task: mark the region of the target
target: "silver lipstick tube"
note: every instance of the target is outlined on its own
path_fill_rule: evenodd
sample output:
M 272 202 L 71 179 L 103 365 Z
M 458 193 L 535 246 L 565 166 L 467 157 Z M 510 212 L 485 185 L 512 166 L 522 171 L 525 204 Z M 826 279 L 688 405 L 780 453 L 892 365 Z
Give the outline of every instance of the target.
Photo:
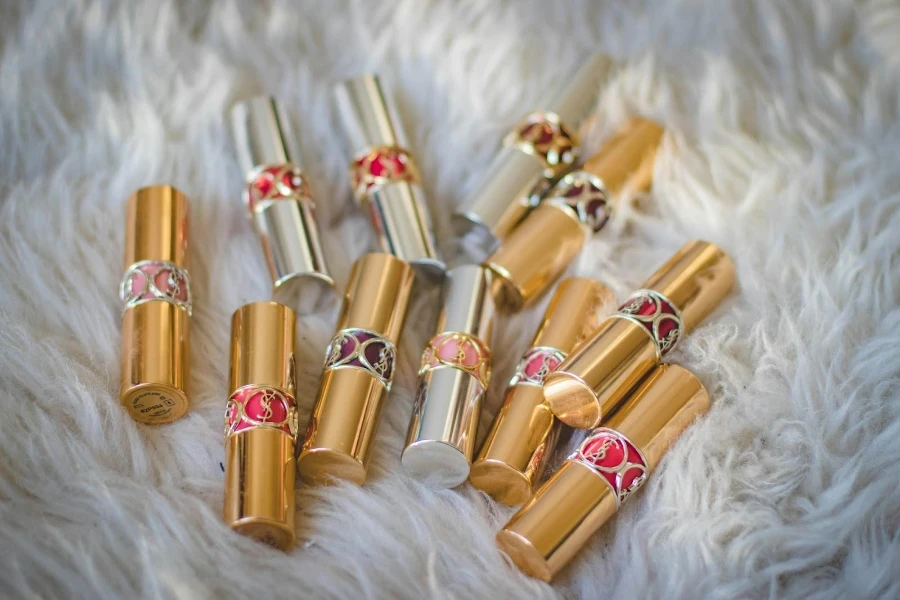
M 481 182 L 453 215 L 454 232 L 463 239 L 464 250 L 474 260 L 482 260 L 493 251 L 539 201 L 554 181 L 575 167 L 581 153 L 577 135 L 580 125 L 589 115 L 594 105 L 602 83 L 607 77 L 611 64 L 610 58 L 595 54 L 581 66 L 562 90 L 556 90 L 543 99 L 539 109 L 526 116 L 504 140 L 504 146 L 493 160 Z
M 433 487 L 450 488 L 463 483 L 468 477 L 475 446 L 477 427 L 483 398 L 489 383 L 491 371 L 490 345 L 494 323 L 495 309 L 492 296 L 490 271 L 480 266 L 466 265 L 449 270 L 444 286 L 444 303 L 439 319 L 437 332 L 424 351 L 420 368 L 416 400 L 401 463 L 407 473 Z
M 328 307 L 334 300 L 334 282 L 328 270 L 314 213 L 314 204 L 307 181 L 298 164 L 299 155 L 289 119 L 283 105 L 273 98 L 261 96 L 234 105 L 230 112 L 230 125 L 240 165 L 245 174 L 244 199 L 254 226 L 261 240 L 263 251 L 273 283 L 273 299 L 294 309 L 301 314 L 315 313 Z
M 410 264 L 418 274 L 431 281 L 443 279 L 446 267 L 437 250 L 432 225 L 417 170 L 393 106 L 386 99 L 376 75 L 364 75 L 341 83 L 335 87 L 334 94 L 348 148 L 352 154 L 350 169 L 351 184 L 357 197 L 370 214 L 370 219 L 383 251 L 394 255 Z

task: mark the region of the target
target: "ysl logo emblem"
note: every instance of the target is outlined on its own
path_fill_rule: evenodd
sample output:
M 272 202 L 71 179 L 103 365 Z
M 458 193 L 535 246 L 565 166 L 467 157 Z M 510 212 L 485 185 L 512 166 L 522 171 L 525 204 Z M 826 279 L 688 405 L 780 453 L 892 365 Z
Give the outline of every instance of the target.
M 265 392 L 260 399 L 260 407 L 261 413 L 258 418 L 259 421 L 266 422 L 272 417 L 273 413 L 271 406 L 271 402 L 275 400 L 275 396 L 270 392 Z
M 377 372 L 383 376 L 387 370 L 388 366 L 388 352 L 387 348 L 383 348 L 379 351 L 378 360 L 373 367 Z
M 457 345 L 456 354 L 454 359 L 456 363 L 465 364 L 466 362 L 466 352 L 465 348 L 462 344 L 458 343 Z
M 541 365 L 536 374 L 536 378 L 541 381 L 543 381 L 551 371 L 549 362 L 551 357 L 548 355 L 544 355 L 546 356 L 542 357 Z
M 599 448 L 592 453 L 591 460 L 602 460 L 606 458 L 606 454 L 609 449 L 613 444 L 614 440 L 610 438 L 605 438 L 600 448 Z

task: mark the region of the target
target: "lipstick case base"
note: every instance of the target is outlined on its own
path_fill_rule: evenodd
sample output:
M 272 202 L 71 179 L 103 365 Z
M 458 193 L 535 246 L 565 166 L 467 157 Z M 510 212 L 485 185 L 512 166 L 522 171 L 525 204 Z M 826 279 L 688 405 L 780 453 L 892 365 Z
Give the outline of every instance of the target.
M 186 389 L 188 376 L 189 332 L 189 316 L 186 310 L 164 300 L 155 300 L 131 307 L 124 312 L 122 323 L 122 381 L 120 387 L 120 402 L 135 420 L 148 424 L 163 424 L 172 422 L 184 416 L 189 410 L 190 404 Z
M 361 462 L 349 455 L 329 448 L 319 448 L 304 449 L 297 461 L 298 472 L 302 479 L 312 483 L 328 485 L 345 481 L 361 486 L 366 482 L 367 470 Z
M 449 443 L 437 440 L 423 440 L 409 445 L 403 452 L 401 456 L 401 465 L 408 474 L 427 486 L 439 489 L 446 489 L 453 488 L 465 482 L 469 475 L 470 469 L 470 461 L 460 449 Z
M 294 309 L 300 315 L 315 314 L 323 312 L 333 306 L 336 294 L 334 289 L 335 283 L 331 278 L 323 274 L 305 273 L 300 273 L 288 276 L 276 281 L 273 287 L 272 297 L 274 301 Z
M 507 463 L 496 459 L 479 459 L 473 465 L 470 471 L 469 480 L 473 486 L 488 494 L 496 501 L 509 506 L 519 505 L 527 501 L 533 494 L 533 486 L 530 478 L 526 477 L 523 473 Z

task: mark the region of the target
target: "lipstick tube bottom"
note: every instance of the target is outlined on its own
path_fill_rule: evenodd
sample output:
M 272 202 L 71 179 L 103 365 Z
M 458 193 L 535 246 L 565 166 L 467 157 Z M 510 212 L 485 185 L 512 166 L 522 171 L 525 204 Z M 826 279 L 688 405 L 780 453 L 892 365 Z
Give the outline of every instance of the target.
M 122 354 L 120 402 L 133 418 L 137 421 L 149 424 L 163 424 L 172 422 L 184 416 L 189 411 L 189 399 L 187 394 L 189 341 L 189 316 L 186 310 L 164 300 L 155 300 L 131 307 L 124 312 L 122 324 Z
M 371 444 L 375 435 L 386 388 L 366 371 L 352 367 L 331 369 L 323 374 L 318 395 L 310 419 L 304 443 L 297 459 L 298 474 L 306 481 L 318 483 L 329 483 L 335 479 L 347 481 L 360 485 L 365 483 Z
M 282 550 L 290 548 L 295 542 L 294 521 L 294 499 L 295 477 L 294 440 L 283 432 L 272 429 L 254 429 L 230 435 L 226 440 L 225 457 L 225 492 L 224 520 L 234 531 Z

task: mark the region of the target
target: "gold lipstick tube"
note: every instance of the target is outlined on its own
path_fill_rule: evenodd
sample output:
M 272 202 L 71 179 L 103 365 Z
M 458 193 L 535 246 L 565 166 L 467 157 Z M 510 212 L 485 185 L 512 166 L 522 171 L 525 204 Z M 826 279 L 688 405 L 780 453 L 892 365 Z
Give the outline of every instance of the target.
M 230 111 L 231 129 L 246 184 L 244 198 L 250 217 L 259 236 L 266 261 L 273 283 L 273 299 L 299 310 L 300 314 L 314 313 L 326 308 L 334 301 L 334 282 L 328 271 L 314 213 L 314 204 L 306 177 L 297 162 L 300 156 L 286 110 L 276 99 L 260 96 L 235 105 Z
M 326 482 L 334 477 L 361 485 L 365 482 L 372 441 L 375 435 L 383 401 L 391 386 L 397 358 L 396 348 L 401 332 L 414 278 L 413 270 L 407 263 L 389 254 L 374 253 L 361 256 L 353 265 L 338 322 L 337 331 L 326 350 L 324 369 L 297 466 L 299 474 L 307 481 Z
M 459 237 L 469 234 L 474 253 L 480 253 L 479 260 L 496 249 L 501 240 L 514 229 L 545 192 L 548 180 L 556 179 L 575 166 L 579 158 L 580 148 L 577 136 L 580 125 L 588 116 L 595 102 L 601 86 L 609 71 L 611 62 L 607 57 L 596 55 L 588 59 L 568 81 L 566 87 L 547 96 L 541 104 L 542 109 L 527 115 L 505 139 L 504 146 L 492 162 L 483 179 L 454 215 L 454 226 Z
M 229 380 L 229 396 L 225 413 L 225 485 L 224 520 L 234 531 L 283 550 L 290 548 L 295 540 L 295 509 L 294 492 L 296 472 L 295 456 L 298 428 L 298 417 L 295 398 L 295 371 L 294 354 L 296 315 L 289 307 L 273 302 L 255 302 L 240 307 L 232 316 Z
M 540 478 L 549 456 L 553 453 L 561 425 L 543 401 L 542 384 L 545 377 L 556 368 L 575 347 L 592 335 L 599 325 L 598 311 L 604 304 L 611 304 L 614 298 L 610 290 L 600 282 L 588 278 L 574 277 L 562 281 L 551 299 L 529 349 L 524 355 L 507 387 L 503 404 L 495 418 L 477 459 L 472 466 L 469 479 L 475 487 L 486 492 L 500 502 L 511 505 L 521 504 L 532 496 L 534 482 Z
M 694 240 L 685 245 L 612 315 L 605 320 L 596 334 L 569 357 L 544 382 L 544 398 L 554 415 L 567 425 L 583 429 L 595 427 L 662 358 L 677 345 L 678 341 L 716 308 L 729 293 L 734 283 L 734 268 L 730 259 L 721 249 L 707 242 Z
M 422 356 L 416 400 L 401 463 L 407 473 L 431 486 L 443 488 L 454 487 L 466 481 L 474 451 L 475 439 L 483 396 L 488 387 L 491 371 L 490 346 L 494 323 L 494 309 L 492 297 L 490 272 L 477 265 L 465 265 L 449 270 L 444 289 L 444 304 L 440 315 L 436 334 L 429 342 Z
M 186 414 L 190 407 L 187 389 L 189 361 L 189 327 L 192 304 L 187 250 L 189 205 L 185 194 L 170 186 L 160 185 L 139 189 L 130 196 L 127 203 L 125 246 L 125 271 L 118 293 L 125 306 L 122 321 L 122 343 L 120 401 L 135 420 L 150 424 L 169 423 Z
M 593 431 L 563 465 L 510 520 L 497 536 L 498 545 L 524 573 L 549 583 L 586 543 L 616 512 L 619 506 L 637 490 L 659 463 L 665 452 L 693 421 L 708 410 L 709 398 L 701 383 L 688 371 L 678 366 L 664 364 L 658 366 L 620 408 L 612 415 L 604 426 Z
M 432 223 L 420 184 L 420 177 L 393 106 L 386 98 L 377 77 L 372 74 L 344 81 L 336 87 L 334 94 L 346 140 L 353 157 L 350 166 L 351 184 L 358 199 L 370 211 L 370 218 L 383 251 L 394 255 L 410 264 L 418 274 L 431 281 L 442 280 L 446 268 L 436 248 Z
M 498 304 L 502 310 L 517 311 L 540 297 L 565 271 L 580 252 L 588 238 L 602 229 L 611 216 L 612 204 L 625 186 L 645 190 L 651 186 L 654 158 L 664 130 L 655 122 L 636 117 L 618 130 L 580 170 L 567 174 L 548 193 L 541 202 L 500 245 L 484 264 L 496 273 L 501 283 Z

